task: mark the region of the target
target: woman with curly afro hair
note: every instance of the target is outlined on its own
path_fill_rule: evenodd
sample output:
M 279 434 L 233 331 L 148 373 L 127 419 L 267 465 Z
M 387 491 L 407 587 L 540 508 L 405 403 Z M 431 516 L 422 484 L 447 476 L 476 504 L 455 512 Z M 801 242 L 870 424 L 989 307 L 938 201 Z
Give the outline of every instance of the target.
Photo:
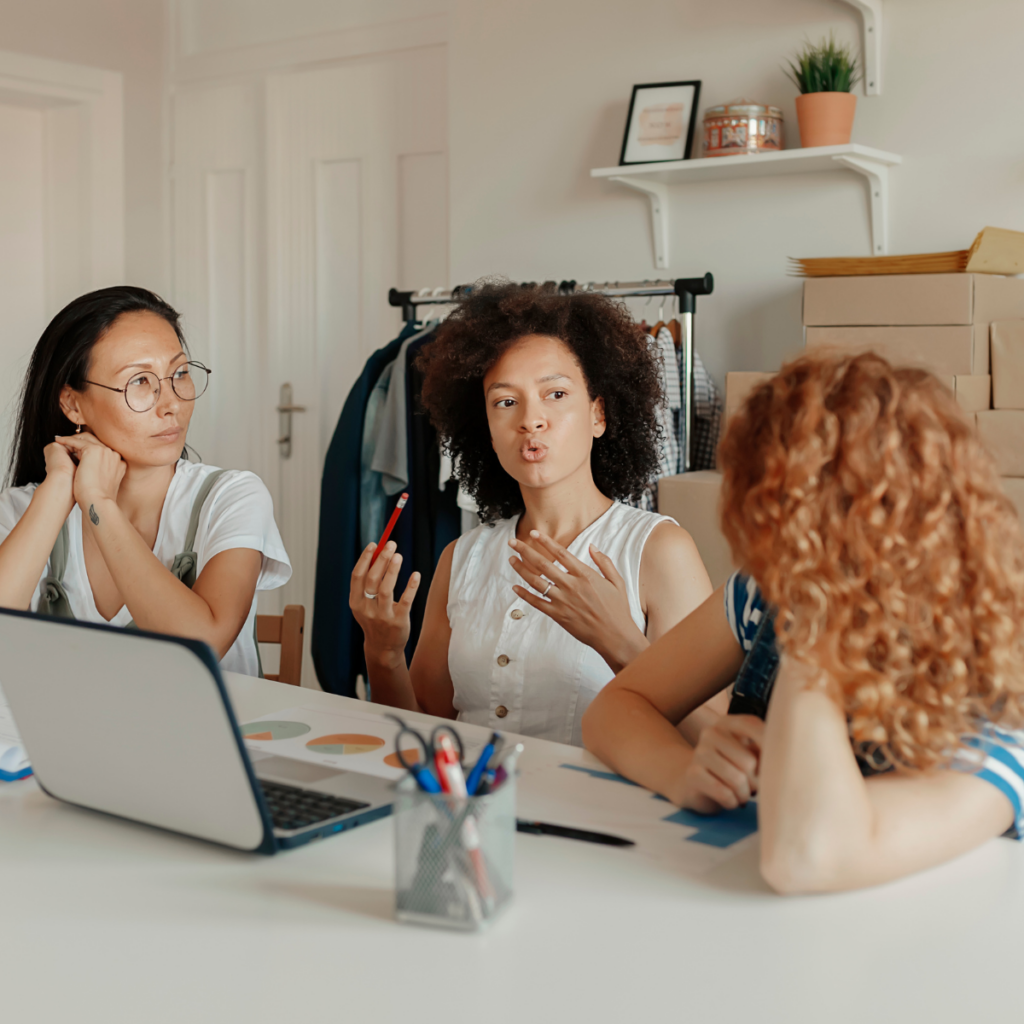
M 410 668 L 403 653 L 410 631 L 409 611 L 420 580 L 415 572 L 400 600 L 393 594 L 401 557 L 390 543 L 371 568 L 372 545 L 363 553 L 352 575 L 350 606 L 364 633 L 369 678 L 374 701 L 556 741 L 581 744 L 581 717 L 594 696 L 633 658 L 697 607 L 712 590 L 693 539 L 671 519 L 625 505 L 621 499 L 641 496 L 655 474 L 661 441 L 655 416 L 662 397 L 657 358 L 623 306 L 599 295 L 556 295 L 501 282 L 476 285 L 422 353 L 423 403 L 456 466 L 461 486 L 476 498 L 482 524 L 443 550 L 428 596 L 423 627 Z M 712 709 L 698 709 L 681 730 L 694 743 L 702 725 L 718 717 Z
M 723 469 L 722 526 L 741 572 L 605 688 L 583 721 L 585 744 L 612 767 L 680 805 L 708 814 L 738 806 L 758 793 L 762 875 L 780 892 L 825 891 L 877 884 L 950 859 L 1002 833 L 1024 836 L 1024 541 L 1016 512 L 1002 491 L 992 460 L 948 388 L 922 369 L 896 369 L 873 352 L 855 356 L 828 352 L 800 357 L 752 393 L 729 425 L 719 453 Z M 695 750 L 680 742 L 673 723 L 732 682 L 731 712 L 702 731 Z

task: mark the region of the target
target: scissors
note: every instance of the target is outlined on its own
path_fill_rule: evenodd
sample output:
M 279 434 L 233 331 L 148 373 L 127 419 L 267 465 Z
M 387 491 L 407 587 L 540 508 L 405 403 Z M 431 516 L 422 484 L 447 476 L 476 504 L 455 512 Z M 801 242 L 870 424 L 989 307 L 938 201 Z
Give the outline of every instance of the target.
M 430 767 L 433 763 L 439 736 L 446 735 L 451 739 L 457 751 L 460 763 L 464 760 L 464 749 L 461 737 L 453 727 L 443 723 L 438 724 L 431 732 L 429 741 L 418 731 L 410 726 L 397 715 L 387 714 L 389 718 L 400 726 L 395 740 L 396 746 L 395 755 L 400 764 L 413 775 L 422 788 L 430 792 L 440 792 L 441 788 L 437 780 L 430 771 Z M 419 749 L 421 757 L 411 764 L 407 759 L 407 752 L 402 749 L 402 740 L 407 735 Z

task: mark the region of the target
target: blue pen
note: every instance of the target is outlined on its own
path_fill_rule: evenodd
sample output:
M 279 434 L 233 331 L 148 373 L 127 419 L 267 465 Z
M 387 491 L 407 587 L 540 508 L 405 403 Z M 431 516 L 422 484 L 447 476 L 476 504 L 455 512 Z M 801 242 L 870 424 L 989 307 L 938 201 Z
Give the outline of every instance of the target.
M 466 782 L 467 792 L 471 795 L 476 795 L 481 779 L 494 752 L 497 744 L 501 741 L 501 735 L 494 731 L 490 739 L 483 749 Z
M 428 768 L 417 763 L 408 769 L 422 790 L 429 793 L 442 793 L 441 785 Z

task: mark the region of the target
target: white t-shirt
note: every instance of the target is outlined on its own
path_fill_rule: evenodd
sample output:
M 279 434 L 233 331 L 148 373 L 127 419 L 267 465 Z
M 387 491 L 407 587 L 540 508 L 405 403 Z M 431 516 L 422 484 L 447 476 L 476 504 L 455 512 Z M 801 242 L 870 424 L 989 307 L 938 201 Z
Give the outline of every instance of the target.
M 210 559 L 223 551 L 240 548 L 259 550 L 263 556 L 256 592 L 280 587 L 291 577 L 291 566 L 275 521 L 271 495 L 259 477 L 248 471 L 228 470 L 214 483 L 200 514 L 195 541 L 197 579 Z M 182 553 L 194 501 L 205 477 L 218 467 L 179 460 L 166 494 L 153 553 L 169 570 L 177 554 Z M 63 584 L 76 619 L 88 622 L 107 623 L 97 609 L 86 571 L 83 551 L 81 510 L 76 504 L 68 518 L 69 550 Z M 225 670 L 258 676 L 258 661 L 253 629 L 257 603 L 255 594 L 247 619 L 235 641 L 220 663 Z M 29 506 L 36 483 L 0 492 L 0 543 L 6 538 Z M 128 626 L 133 616 L 125 605 L 108 621 L 115 626 Z M 38 586 L 31 608 L 37 610 L 41 591 Z M 51 572 L 48 563 L 39 583 Z

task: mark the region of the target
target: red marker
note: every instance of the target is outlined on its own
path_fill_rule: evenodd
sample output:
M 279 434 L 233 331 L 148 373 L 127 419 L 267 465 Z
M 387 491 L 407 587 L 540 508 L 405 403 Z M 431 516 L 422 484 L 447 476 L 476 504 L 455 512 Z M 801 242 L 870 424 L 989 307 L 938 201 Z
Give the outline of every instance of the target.
M 443 792 L 459 798 L 467 798 L 466 782 L 460 762 L 451 739 L 445 735 L 440 735 L 435 746 L 435 765 Z M 489 879 L 480 846 L 481 842 L 475 819 L 471 813 L 464 817 L 461 830 L 463 844 L 472 865 L 477 889 L 489 912 L 493 908 L 495 895 Z
M 372 567 L 380 553 L 386 544 L 402 510 L 405 506 L 409 497 L 408 493 L 402 493 L 371 558 L 370 567 Z

